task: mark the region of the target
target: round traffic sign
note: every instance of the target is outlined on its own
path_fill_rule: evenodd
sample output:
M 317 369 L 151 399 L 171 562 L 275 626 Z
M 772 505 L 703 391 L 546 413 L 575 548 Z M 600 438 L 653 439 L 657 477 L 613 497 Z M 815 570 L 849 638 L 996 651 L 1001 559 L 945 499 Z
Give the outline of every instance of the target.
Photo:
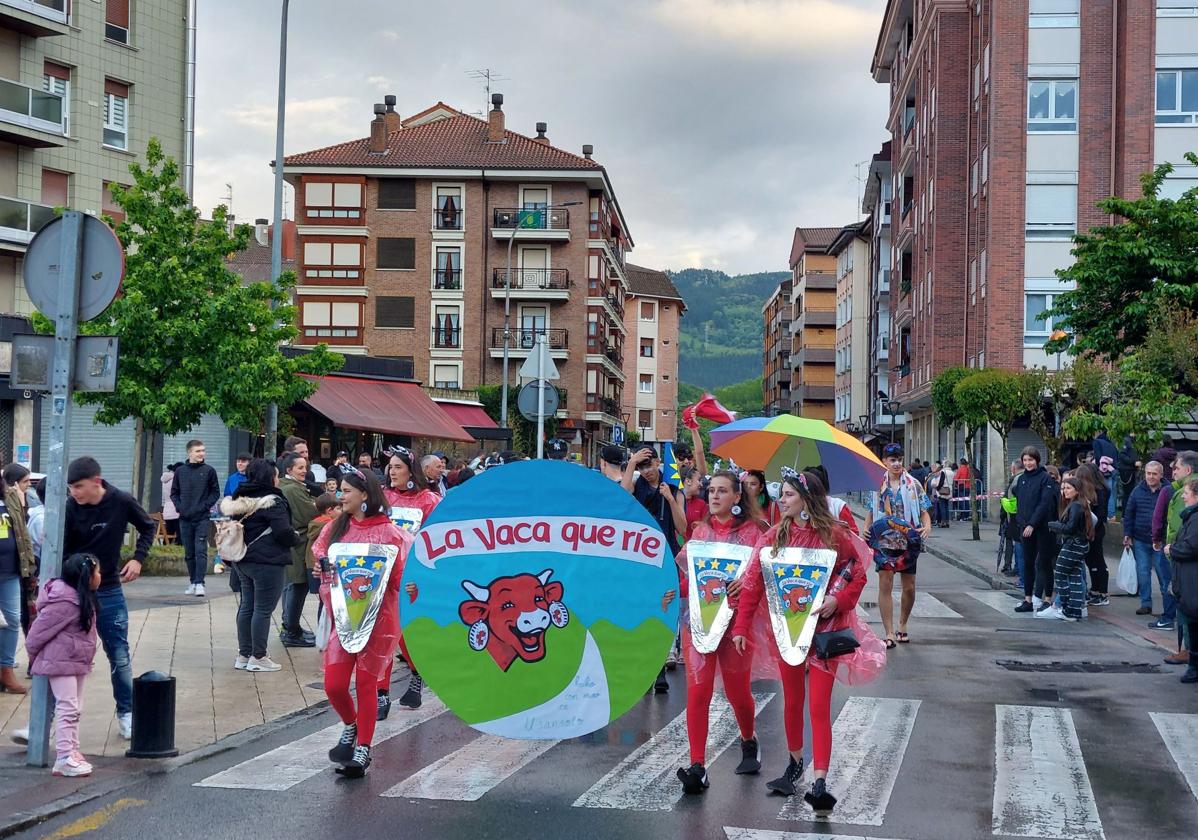
M 115 298 L 125 273 L 125 253 L 114 232 L 101 220 L 91 215 L 81 214 L 83 245 L 80 263 L 81 283 L 76 317 L 81 321 L 87 321 L 101 314 Z M 44 225 L 30 242 L 24 259 L 23 276 L 29 298 L 42 313 L 50 317 L 56 316 L 59 309 L 58 293 L 64 219 L 57 217 Z
M 539 393 L 538 380 L 526 384 L 522 387 L 518 395 L 518 408 L 523 416 L 534 423 L 538 416 L 538 407 Z M 544 381 L 544 407 L 543 414 L 547 419 L 555 416 L 560 404 L 560 398 L 557 388 L 549 382 Z

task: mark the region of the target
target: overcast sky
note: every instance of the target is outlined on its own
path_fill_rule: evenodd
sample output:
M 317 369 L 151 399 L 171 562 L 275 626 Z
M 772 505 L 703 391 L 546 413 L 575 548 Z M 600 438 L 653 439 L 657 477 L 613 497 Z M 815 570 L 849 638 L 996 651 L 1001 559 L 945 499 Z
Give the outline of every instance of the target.
M 285 151 L 289 154 L 366 136 L 374 102 L 393 92 L 404 116 L 440 100 L 466 111 L 482 111 L 485 90 L 467 71 L 489 67 L 508 78 L 493 87 L 504 94 L 508 129 L 532 135 L 536 121 L 547 121 L 552 143 L 575 153 L 587 142 L 610 174 L 636 244 L 631 261 L 656 268 L 715 267 L 733 273 L 785 269 L 794 226 L 839 226 L 858 219 L 856 163 L 869 160 L 885 139 L 886 87 L 872 82 L 868 69 L 886 0 L 545 0 L 533 3 L 387 0 L 291 0 Z M 198 37 L 196 204 L 206 213 L 232 190 L 232 210 L 241 222 L 271 215 L 280 0 L 201 0 Z

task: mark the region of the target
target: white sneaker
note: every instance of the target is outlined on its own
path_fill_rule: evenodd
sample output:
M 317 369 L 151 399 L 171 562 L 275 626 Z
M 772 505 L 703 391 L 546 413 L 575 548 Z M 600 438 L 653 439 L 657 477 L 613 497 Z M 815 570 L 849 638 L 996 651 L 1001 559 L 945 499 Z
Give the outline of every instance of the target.
M 206 593 L 204 584 L 195 584 L 193 590 L 193 595 L 200 597 L 205 597 Z
M 260 658 L 252 657 L 248 661 L 246 670 L 250 672 L 273 672 L 280 671 L 283 667 L 269 658 L 269 656 L 264 656 Z
M 184 595 L 192 595 L 196 594 L 196 584 L 189 584 L 186 589 Z
M 52 775 L 66 777 L 82 777 L 92 775 L 93 767 L 78 751 L 65 758 L 59 758 L 53 766 Z
M 1033 595 L 1032 603 L 1034 608 L 1038 610 L 1044 602 L 1042 598 Z
M 234 666 L 235 670 L 247 670 L 249 659 L 250 658 L 238 655 L 235 660 Z
M 1057 620 L 1064 620 L 1066 617 L 1061 608 L 1055 605 L 1052 605 L 1039 612 L 1035 613 L 1035 617 L 1039 618 Z
M 19 745 L 28 745 L 29 741 L 29 729 L 27 727 L 18 729 L 12 730 L 10 734 L 10 739 L 15 743 Z
M 117 719 L 119 731 L 122 738 L 130 741 L 132 732 L 132 713 L 125 713 L 116 715 Z

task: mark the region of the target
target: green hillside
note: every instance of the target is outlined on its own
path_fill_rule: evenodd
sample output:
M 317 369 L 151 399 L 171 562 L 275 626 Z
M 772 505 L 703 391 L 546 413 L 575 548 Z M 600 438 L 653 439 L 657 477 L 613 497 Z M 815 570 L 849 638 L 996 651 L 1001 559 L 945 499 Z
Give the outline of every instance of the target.
M 763 326 L 761 308 L 782 280 L 790 275 L 786 272 L 768 272 L 730 276 L 721 271 L 706 269 L 687 269 L 668 273 L 686 302 L 687 311 L 682 323 L 680 342 L 680 380 L 709 390 L 751 379 L 761 373 Z

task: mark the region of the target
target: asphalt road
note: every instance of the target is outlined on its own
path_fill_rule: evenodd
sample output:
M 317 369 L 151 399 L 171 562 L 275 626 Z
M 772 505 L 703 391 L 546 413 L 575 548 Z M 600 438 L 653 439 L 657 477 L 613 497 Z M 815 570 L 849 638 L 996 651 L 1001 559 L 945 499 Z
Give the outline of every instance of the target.
M 1198 820 L 1198 687 L 1179 684 L 1177 669 L 1160 665 L 1160 651 L 1097 620 L 1071 626 L 1015 615 L 1009 596 L 986 589 L 975 579 L 927 555 L 920 560 L 920 601 L 910 627 L 913 642 L 894 651 L 884 677 L 867 687 L 838 686 L 834 697 L 835 737 L 829 787 L 842 800 L 831 820 L 818 822 L 801 802 L 768 795 L 764 786 L 785 764 L 780 686 L 765 681 L 754 685 L 765 768 L 759 777 L 734 776 L 739 754 L 732 728 L 713 714 L 712 748 L 729 747 L 708 765 L 712 788 L 703 796 L 683 798 L 673 774 L 685 756 L 684 675 L 675 671 L 668 696 L 650 696 L 600 734 L 555 744 L 504 741 L 476 734 L 430 700 L 419 713 L 392 711 L 367 779 L 346 782 L 320 761 L 333 739 L 316 733 L 337 723 L 329 712 L 168 774 L 150 777 L 25 833 L 28 837 L 155 838 L 335 837 L 510 838 L 732 838 L 736 840 L 804 840 L 808 837 L 938 840 L 1016 836 L 1086 840 L 1106 838 L 1192 839 Z M 1115 669 L 1088 673 L 1060 669 L 1084 661 Z M 877 601 L 872 584 L 863 600 Z

